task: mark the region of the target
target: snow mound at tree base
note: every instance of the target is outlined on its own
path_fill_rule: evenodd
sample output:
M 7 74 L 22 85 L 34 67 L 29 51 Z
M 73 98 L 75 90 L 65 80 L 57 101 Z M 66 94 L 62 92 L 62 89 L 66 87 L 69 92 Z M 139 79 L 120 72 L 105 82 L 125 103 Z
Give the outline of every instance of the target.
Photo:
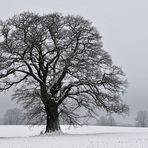
M 39 136 L 52 136 L 61 135 L 65 135 L 65 133 L 61 130 L 57 130 L 59 131 L 56 131 L 52 132 L 54 131 L 46 133 L 43 131 L 41 131 Z

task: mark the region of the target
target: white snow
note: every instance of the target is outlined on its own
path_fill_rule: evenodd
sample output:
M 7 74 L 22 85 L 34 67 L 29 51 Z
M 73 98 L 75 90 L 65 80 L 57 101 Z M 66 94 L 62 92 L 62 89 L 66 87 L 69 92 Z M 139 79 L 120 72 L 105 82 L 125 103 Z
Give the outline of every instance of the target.
M 24 126 L 0 126 L 0 148 L 148 148 L 148 128 L 123 127 L 91 126 L 76 127 L 62 126 L 61 127 L 64 133 L 47 135 L 39 135 L 44 129 L 46 127 L 42 126 L 36 126 L 32 127 Z

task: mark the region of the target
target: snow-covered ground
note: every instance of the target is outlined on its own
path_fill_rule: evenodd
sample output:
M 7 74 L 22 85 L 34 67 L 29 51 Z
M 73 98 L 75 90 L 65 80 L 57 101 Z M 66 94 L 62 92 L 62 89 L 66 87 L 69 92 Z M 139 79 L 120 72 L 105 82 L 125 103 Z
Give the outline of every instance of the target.
M 0 126 L 0 148 L 148 148 L 148 128 L 120 127 L 87 126 L 72 128 L 74 127 L 61 126 L 64 133 L 64 134 L 51 135 L 45 136 L 46 135 L 39 136 L 40 132 L 45 128 L 42 126 L 29 127 L 27 126 Z

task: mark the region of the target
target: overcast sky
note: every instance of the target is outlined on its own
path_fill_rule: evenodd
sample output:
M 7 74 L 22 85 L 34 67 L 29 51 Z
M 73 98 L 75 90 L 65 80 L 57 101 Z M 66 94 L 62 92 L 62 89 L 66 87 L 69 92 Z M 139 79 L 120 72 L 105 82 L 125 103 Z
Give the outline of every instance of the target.
M 130 122 L 132 122 L 131 118 L 134 119 L 135 113 L 139 110 L 148 110 L 148 1 L 146 0 L 11 0 L 0 0 L 0 19 L 4 20 L 14 15 L 24 11 L 29 11 L 36 12 L 41 14 L 45 14 L 55 12 L 60 12 L 65 15 L 70 14 L 76 14 L 80 15 L 93 22 L 94 25 L 98 30 L 103 38 L 102 39 L 104 45 L 104 49 L 108 51 L 112 57 L 115 64 L 121 67 L 126 74 L 129 84 L 126 95 L 122 99 L 130 105 Z M 11 108 L 15 106 L 14 102 L 10 101 L 12 91 L 4 94 L 1 93 L 0 100 L 0 117 L 4 113 L 6 109 Z

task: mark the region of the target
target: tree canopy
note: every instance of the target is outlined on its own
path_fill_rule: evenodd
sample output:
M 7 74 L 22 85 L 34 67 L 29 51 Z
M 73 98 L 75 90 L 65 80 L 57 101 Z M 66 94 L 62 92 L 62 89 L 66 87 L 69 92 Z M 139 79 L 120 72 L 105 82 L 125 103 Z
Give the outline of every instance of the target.
M 124 76 L 125 76 L 121 68 L 113 64 L 111 57 L 103 48 L 101 37 L 97 30 L 90 21 L 87 20 L 80 16 L 72 16 L 74 15 L 63 16 L 62 14 L 56 13 L 45 15 L 40 15 L 29 12 L 24 12 L 5 21 L 0 21 L 0 90 L 3 91 L 12 87 L 16 88 L 14 97 L 19 102 L 23 104 L 25 108 L 31 112 L 30 117 L 35 117 L 40 115 L 44 112 L 46 116 L 47 123 L 46 132 L 52 132 L 60 129 L 58 121 L 60 114 L 67 122 L 76 124 L 79 117 L 79 109 L 83 110 L 83 117 L 93 114 L 93 109 L 97 107 L 104 109 L 109 112 L 122 113 L 128 111 L 128 106 L 122 102 L 121 97 L 125 90 L 127 82 Z

